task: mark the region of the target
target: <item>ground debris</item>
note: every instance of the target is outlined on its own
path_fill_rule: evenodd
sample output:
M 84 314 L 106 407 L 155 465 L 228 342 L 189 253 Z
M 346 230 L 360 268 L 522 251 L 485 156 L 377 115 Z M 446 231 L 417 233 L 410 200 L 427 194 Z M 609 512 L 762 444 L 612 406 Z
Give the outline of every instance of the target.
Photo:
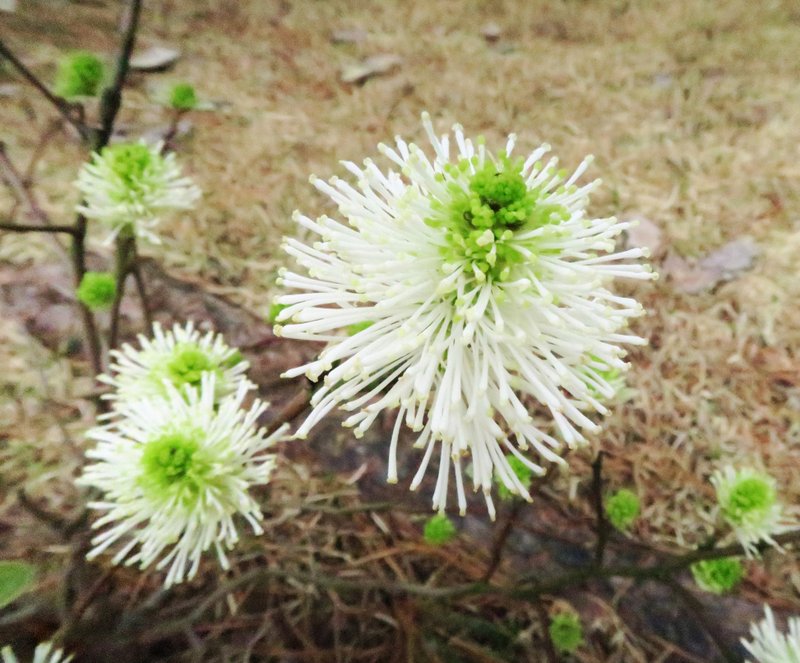
M 365 30 L 358 28 L 342 28 L 334 30 L 331 34 L 330 41 L 334 44 L 358 44 L 364 42 L 368 36 Z
M 388 74 L 400 66 L 403 61 L 401 57 L 395 54 L 388 53 L 373 55 L 368 57 L 359 63 L 348 65 L 343 68 L 341 72 L 341 81 L 348 84 L 361 84 L 373 77 Z
M 735 279 L 743 272 L 751 268 L 759 250 L 752 237 L 742 237 L 728 243 L 695 262 L 688 260 L 673 252 L 668 255 L 662 266 L 662 273 L 671 280 L 676 289 L 688 294 L 697 294 L 711 289 L 721 282 Z
M 152 72 L 163 71 L 171 67 L 181 56 L 181 51 L 175 47 L 159 45 L 152 46 L 134 54 L 130 61 L 130 67 L 135 70 L 147 72 Z

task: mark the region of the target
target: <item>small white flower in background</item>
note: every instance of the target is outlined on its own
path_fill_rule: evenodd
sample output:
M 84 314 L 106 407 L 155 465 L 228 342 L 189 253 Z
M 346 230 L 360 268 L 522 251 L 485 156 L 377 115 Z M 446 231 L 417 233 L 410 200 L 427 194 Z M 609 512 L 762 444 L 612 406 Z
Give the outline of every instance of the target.
M 121 232 L 130 232 L 136 236 L 160 244 L 159 236 L 154 232 L 162 214 L 171 210 L 190 210 L 201 195 L 199 188 L 193 184 L 192 180 L 182 175 L 173 153 L 161 155 L 163 143 L 151 145 L 141 141 L 137 143 L 118 144 L 106 147 L 99 153 L 94 153 L 90 162 L 84 165 L 75 184 L 83 196 L 83 202 L 76 208 L 80 213 L 109 227 L 111 234 L 106 241 L 111 242 Z
M 239 540 L 234 520 L 237 514 L 247 521 L 255 533 L 260 534 L 262 514 L 257 501 L 248 492 L 252 486 L 268 483 L 275 456 L 267 452 L 277 440 L 282 439 L 285 426 L 269 436 L 255 424 L 268 405 L 257 400 L 247 411 L 241 407 L 249 389 L 242 382 L 234 394 L 217 403 L 214 373 L 205 373 L 198 389 L 180 393 L 169 384 L 164 398 L 119 403 L 119 419 L 110 426 L 93 428 L 87 435 L 99 443 L 86 454 L 90 461 L 77 483 L 98 489 L 104 496 L 89 506 L 104 513 L 93 525 L 102 532 L 93 538 L 90 560 L 118 542 L 125 542 L 111 563 L 137 564 L 143 569 L 155 563 L 158 570 L 170 567 L 165 581 L 166 587 L 195 576 L 203 553 L 213 547 L 223 568 L 229 567 L 225 552 Z
M 62 649 L 54 649 L 52 643 L 51 642 L 41 643 L 36 647 L 31 663 L 67 663 L 72 660 L 73 656 L 65 656 Z M 4 646 L 0 652 L 2 659 L 2 663 L 19 663 L 19 660 L 14 653 L 10 646 Z
M 644 248 L 615 252 L 615 238 L 629 225 L 613 218 L 595 219 L 585 216 L 588 194 L 599 182 L 577 187 L 575 183 L 591 161 L 588 157 L 571 176 L 556 169 L 556 159 L 540 162 L 549 149 L 545 144 L 526 157 L 513 160 L 514 135 L 497 156 L 467 139 L 458 125 L 454 127 L 455 156 L 451 152 L 451 136 L 436 137 L 427 113 L 422 120 L 435 154 L 432 160 L 417 146 L 396 138 L 396 147 L 378 147 L 401 171 L 382 172 L 370 159 L 361 167 L 347 161 L 343 165 L 357 178 L 355 187 L 335 177 L 328 184 L 313 177 L 311 182 L 337 204 L 343 222 L 323 216 L 315 221 L 296 212 L 295 221 L 315 237 L 307 244 L 288 238 L 284 249 L 295 258 L 305 273 L 282 271 L 280 285 L 300 292 L 279 297 L 278 335 L 328 343 L 316 360 L 285 373 L 288 378 L 305 373 L 312 381 L 325 376 L 311 403 L 315 408 L 297 432 L 302 437 L 335 406 L 354 412 L 344 423 L 362 435 L 383 409 L 400 408 L 390 443 L 388 480 L 398 481 L 396 454 L 401 421 L 419 433 L 415 446 L 425 451 L 411 488 L 419 486 L 437 444 L 440 450 L 439 471 L 433 499 L 434 509 L 444 509 L 451 467 L 455 476 L 460 512 L 467 510 L 461 464 L 471 459 L 473 488 L 484 492 L 490 514 L 495 515 L 490 493 L 495 472 L 508 490 L 529 500 L 529 493 L 509 464 L 508 453 L 521 460 L 532 472 L 543 473 L 540 463 L 525 453 L 532 448 L 543 460 L 561 462 L 563 448 L 585 444 L 584 431 L 596 432 L 599 428 L 584 412 L 607 413 L 603 401 L 614 396 L 618 387 L 607 376 L 627 368 L 621 343 L 645 344 L 644 340 L 625 331 L 629 320 L 644 311 L 634 299 L 613 294 L 607 287 L 614 277 L 653 278 L 646 265 L 623 263 L 646 255 Z M 529 412 L 535 401 L 548 410 L 557 436 L 539 428 Z
M 237 391 L 241 383 L 250 388 L 255 387 L 244 374 L 250 365 L 236 349 L 227 345 L 222 335 L 209 332 L 202 334 L 190 321 L 182 325 L 176 323 L 171 330 L 165 331 L 157 321 L 153 326 L 153 339 L 138 335 L 138 349 L 126 343 L 118 350 L 112 351 L 112 361 L 108 374 L 97 378 L 115 388 L 105 397 L 117 404 L 143 399 L 166 396 L 169 384 L 183 394 L 187 388 L 198 388 L 205 373 L 214 373 L 217 400 Z
M 784 633 L 778 630 L 771 608 L 765 604 L 765 619 L 757 623 L 751 624 L 750 632 L 752 640 L 741 639 L 743 645 L 755 659 L 747 663 L 800 663 L 800 617 L 793 617 L 788 620 L 788 633 Z
M 712 474 L 711 481 L 715 488 L 718 503 L 724 520 L 730 525 L 749 558 L 758 554 L 757 543 L 766 542 L 778 548 L 773 536 L 793 529 L 791 522 L 785 516 L 783 507 L 778 500 L 775 480 L 769 474 L 750 468 L 734 469 L 731 465 Z

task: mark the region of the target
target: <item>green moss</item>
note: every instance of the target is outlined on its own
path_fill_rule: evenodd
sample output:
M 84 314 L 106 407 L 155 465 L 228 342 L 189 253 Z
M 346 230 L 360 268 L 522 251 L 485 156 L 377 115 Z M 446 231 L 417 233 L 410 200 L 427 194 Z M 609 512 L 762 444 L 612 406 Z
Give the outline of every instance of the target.
M 572 653 L 578 649 L 583 642 L 583 633 L 581 623 L 579 618 L 576 614 L 569 612 L 562 612 L 552 616 L 548 631 L 550 638 L 555 648 L 562 653 Z
M 606 513 L 610 522 L 616 529 L 624 531 L 629 528 L 639 515 L 640 511 L 640 501 L 637 495 L 628 489 L 622 489 L 607 497 L 605 504 Z
M 59 62 L 54 87 L 55 93 L 67 99 L 83 96 L 97 96 L 105 76 L 105 66 L 101 59 L 92 53 L 85 51 L 77 51 L 66 56 Z
M 86 272 L 82 278 L 76 292 L 77 299 L 84 304 L 91 310 L 101 310 L 109 307 L 113 302 L 116 295 L 116 283 L 113 274 L 102 272 Z
M 437 513 L 426 522 L 423 535 L 426 542 L 431 545 L 442 545 L 452 540 L 456 536 L 457 531 L 451 520 L 443 513 Z

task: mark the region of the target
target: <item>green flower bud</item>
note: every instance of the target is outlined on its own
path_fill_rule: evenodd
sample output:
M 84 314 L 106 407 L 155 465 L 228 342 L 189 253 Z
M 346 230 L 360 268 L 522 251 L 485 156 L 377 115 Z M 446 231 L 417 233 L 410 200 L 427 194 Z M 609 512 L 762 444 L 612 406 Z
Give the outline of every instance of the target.
M 530 488 L 531 482 L 533 477 L 533 473 L 529 467 L 522 462 L 519 458 L 512 454 L 507 454 L 506 458 L 512 470 L 526 489 Z M 501 500 L 511 500 L 520 496 L 511 492 L 502 481 L 498 477 L 498 495 Z
M 181 111 L 185 111 L 195 109 L 198 103 L 198 99 L 194 88 L 191 84 L 183 82 L 173 85 L 169 94 L 169 105 L 174 109 Z
M 277 321 L 279 315 L 287 306 L 283 304 L 277 302 L 273 302 L 269 308 L 267 317 L 269 322 L 274 325 Z
M 456 536 L 457 531 L 451 520 L 443 513 L 437 513 L 426 522 L 423 535 L 426 542 L 431 545 L 442 545 L 452 540 Z
M 113 274 L 102 272 L 86 272 L 82 278 L 76 292 L 78 300 L 92 310 L 101 310 L 110 307 L 114 300 L 116 293 L 116 283 Z
M 550 638 L 555 648 L 562 653 L 572 653 L 578 649 L 583 643 L 583 631 L 579 617 L 575 613 L 569 612 L 561 612 L 551 617 L 549 632 Z
M 627 489 L 622 489 L 606 498 L 605 508 L 608 519 L 615 528 L 622 531 L 627 530 L 637 518 L 640 512 L 640 501 L 637 495 L 633 492 Z
M 733 557 L 704 560 L 691 564 L 691 571 L 697 585 L 705 591 L 717 594 L 722 594 L 730 591 L 738 585 L 743 576 L 743 568 L 740 559 Z
M 105 74 L 105 66 L 102 60 L 92 53 L 85 51 L 77 51 L 64 57 L 59 63 L 54 87 L 56 94 L 67 99 L 83 96 L 96 96 L 100 90 Z

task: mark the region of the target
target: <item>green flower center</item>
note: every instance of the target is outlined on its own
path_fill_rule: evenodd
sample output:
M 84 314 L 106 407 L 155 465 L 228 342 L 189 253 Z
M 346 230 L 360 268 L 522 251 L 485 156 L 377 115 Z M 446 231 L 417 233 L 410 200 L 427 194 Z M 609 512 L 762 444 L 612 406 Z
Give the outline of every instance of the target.
M 442 254 L 448 262 L 470 261 L 484 277 L 502 281 L 508 279 L 513 265 L 525 261 L 527 257 L 515 247 L 513 241 L 516 235 L 552 223 L 558 223 L 568 218 L 568 211 L 562 206 L 542 202 L 543 191 L 538 188 L 529 188 L 522 174 L 523 160 L 512 161 L 502 152 L 497 163 L 487 160 L 479 167 L 475 158 L 446 166 L 445 173 L 438 176 L 440 181 L 448 181 L 448 200 L 434 203 L 434 215 L 426 221 L 430 226 L 444 228 L 447 245 Z M 472 167 L 478 168 L 469 178 L 468 185 L 464 188 L 464 176 Z
M 750 477 L 739 481 L 731 490 L 727 502 L 723 507 L 726 517 L 735 523 L 740 524 L 750 514 L 766 510 L 774 504 L 776 497 L 774 489 L 771 483 L 759 477 Z
M 161 494 L 177 487 L 188 489 L 191 494 L 197 494 L 203 481 L 203 477 L 208 465 L 202 461 L 199 440 L 203 432 L 192 431 L 188 433 L 178 432 L 165 433 L 146 444 L 141 460 L 143 473 L 142 478 L 143 486 L 152 493 Z
M 177 345 L 174 356 L 166 364 L 167 376 L 176 387 L 188 384 L 192 386 L 198 386 L 201 382 L 204 373 L 216 371 L 219 366 L 207 356 L 208 355 L 195 345 L 191 344 Z
M 112 146 L 104 148 L 103 155 L 112 170 L 120 179 L 126 187 L 134 191 L 140 190 L 146 173 L 154 163 L 154 156 L 149 147 L 140 143 L 132 143 Z

